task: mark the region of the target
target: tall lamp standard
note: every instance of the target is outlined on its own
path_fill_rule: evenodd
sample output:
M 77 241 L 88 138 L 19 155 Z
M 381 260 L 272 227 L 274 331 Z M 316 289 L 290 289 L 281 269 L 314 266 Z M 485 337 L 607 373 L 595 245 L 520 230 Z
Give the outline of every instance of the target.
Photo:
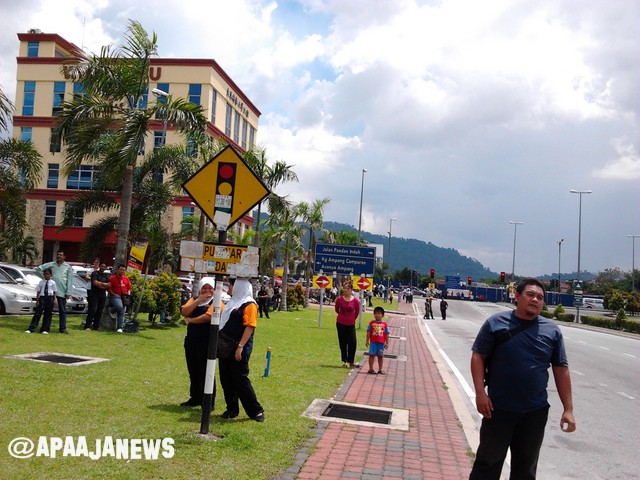
M 388 258 L 387 265 L 388 263 L 389 273 L 387 286 L 387 290 L 389 290 L 390 286 L 391 268 L 391 262 L 390 264 L 391 256 L 391 248 L 392 226 L 392 222 L 398 220 L 395 218 L 391 218 L 390 221 L 389 233 L 388 250 Z
M 558 272 L 558 289 L 556 303 L 557 305 L 559 302 L 560 297 L 559 297 L 561 290 L 560 286 L 561 278 L 561 246 L 564 240 L 565 239 L 561 239 L 561 240 L 557 242 L 558 246 L 558 265 L 559 263 Z
M 635 240 L 636 238 L 640 238 L 640 234 L 635 234 L 633 235 L 627 235 L 627 237 L 632 238 L 632 287 L 631 292 L 635 291 Z
M 579 191 L 571 188 L 570 193 L 579 194 L 579 220 L 578 243 L 577 271 L 576 283 L 580 284 L 580 272 L 581 268 L 580 264 L 581 256 L 581 222 L 582 200 L 582 194 L 590 194 L 593 192 L 590 190 L 585 190 Z M 580 305 L 576 305 L 576 323 L 580 323 Z
M 361 240 L 361 230 L 362 214 L 363 198 L 364 180 L 364 176 L 367 171 L 367 169 L 362 169 L 361 189 L 360 204 L 359 214 L 358 235 L 358 241 L 360 244 Z
M 507 223 L 515 225 L 514 226 L 514 231 L 513 248 L 512 263 L 512 267 L 511 278 L 512 282 L 515 281 L 515 275 L 514 277 L 515 269 L 516 247 L 517 226 L 523 224 L 523 222 L 517 221 L 510 221 Z

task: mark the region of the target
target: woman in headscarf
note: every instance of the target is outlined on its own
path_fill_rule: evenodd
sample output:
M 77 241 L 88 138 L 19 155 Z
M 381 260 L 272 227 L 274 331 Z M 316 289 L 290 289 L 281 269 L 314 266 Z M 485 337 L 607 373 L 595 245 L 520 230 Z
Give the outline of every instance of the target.
M 180 404 L 182 406 L 201 406 L 203 401 L 211 317 L 213 312 L 212 305 L 215 281 L 212 277 L 203 277 L 198 284 L 198 297 L 189 299 L 181 308 L 181 313 L 187 326 L 187 331 L 184 343 L 185 356 L 190 379 L 190 399 Z M 215 397 L 215 386 L 214 388 L 214 399 Z
M 220 322 L 220 331 L 238 342 L 236 351 L 224 359 L 219 359 L 220 382 L 223 389 L 226 405 L 226 411 L 222 414 L 222 418 L 229 419 L 237 417 L 239 413 L 239 400 L 247 415 L 258 422 L 263 422 L 265 418 L 264 410 L 257 399 L 249 377 L 249 361 L 253 345 L 253 336 L 257 323 L 257 304 L 253 297 L 252 287 L 248 279 L 230 279 L 229 293 L 231 298 L 222 311 Z

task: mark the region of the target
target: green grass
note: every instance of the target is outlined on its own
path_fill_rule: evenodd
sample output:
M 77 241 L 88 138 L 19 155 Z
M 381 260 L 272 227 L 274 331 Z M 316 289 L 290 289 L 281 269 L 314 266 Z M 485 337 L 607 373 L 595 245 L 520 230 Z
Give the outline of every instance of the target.
M 79 479 L 102 478 L 125 479 L 187 479 L 198 478 L 231 479 L 270 479 L 290 467 L 299 448 L 313 433 L 314 421 L 300 416 L 314 398 L 328 398 L 334 395 L 348 373 L 341 365 L 332 307 L 323 309 L 323 327 L 318 329 L 318 309 L 312 308 L 295 312 L 279 312 L 259 321 L 251 363 L 251 378 L 259 400 L 265 408 L 267 420 L 261 424 L 248 419 L 242 411 L 237 419 L 230 421 L 218 417 L 225 410 L 221 387 L 210 423 L 210 433 L 220 438 L 216 442 L 199 436 L 201 414 L 198 408 L 184 408 L 177 405 L 188 398 L 188 379 L 183 350 L 184 326 L 145 328 L 137 334 L 117 334 L 113 332 L 86 332 L 80 329 L 81 316 L 69 316 L 70 335 L 58 335 L 56 316 L 49 336 L 23 333 L 30 320 L 26 317 L 0 317 L 0 380 L 2 387 L 0 402 L 0 478 L 23 479 Z M 174 439 L 175 455 L 171 459 L 142 460 L 71 458 L 33 458 L 18 460 L 8 455 L 7 446 L 14 437 L 27 437 L 36 442 L 40 436 L 69 436 L 86 436 L 90 451 L 97 439 L 112 438 Z M 108 362 L 74 367 L 3 358 L 8 355 L 46 351 L 109 358 Z M 267 346 L 272 348 L 271 372 L 269 378 L 263 378 Z M 364 346 L 364 329 L 358 332 L 359 343 Z

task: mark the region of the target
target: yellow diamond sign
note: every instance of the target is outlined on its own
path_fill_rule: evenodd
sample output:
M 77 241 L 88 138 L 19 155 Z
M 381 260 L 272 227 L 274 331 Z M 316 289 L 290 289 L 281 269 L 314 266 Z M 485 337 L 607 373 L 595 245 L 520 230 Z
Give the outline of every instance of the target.
M 208 218 L 217 226 L 218 230 L 226 230 L 241 218 L 270 193 L 268 189 L 232 147 L 227 146 L 183 184 L 183 188 Z

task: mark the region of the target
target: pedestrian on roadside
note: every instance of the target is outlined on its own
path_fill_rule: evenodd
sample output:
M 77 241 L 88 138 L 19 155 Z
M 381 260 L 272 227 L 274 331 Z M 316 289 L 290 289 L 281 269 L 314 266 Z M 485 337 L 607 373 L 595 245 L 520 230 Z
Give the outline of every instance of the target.
M 516 309 L 495 314 L 488 318 L 481 327 L 472 348 L 471 370 L 476 396 L 477 411 L 483 416 L 480 432 L 480 442 L 469 480 L 499 480 L 507 449 L 511 450 L 511 479 L 535 479 L 539 454 L 547 421 L 549 408 L 547 389 L 550 365 L 563 409 L 559 424 L 563 432 L 574 432 L 576 427 L 573 409 L 571 381 L 562 333 L 555 322 L 539 315 L 544 305 L 545 291 L 543 284 L 536 279 L 529 278 L 520 282 L 515 292 Z M 485 371 L 488 366 L 490 375 L 488 379 Z
M 367 331 L 366 346 L 369 347 L 369 374 L 376 374 L 373 368 L 374 362 L 374 358 L 377 357 L 378 365 L 378 370 L 377 374 L 385 375 L 383 368 L 384 353 L 388 345 L 390 331 L 388 325 L 384 320 L 385 311 L 382 307 L 378 306 L 374 308 L 374 319 L 368 324 Z
M 35 268 L 37 274 L 43 277 L 44 270 L 48 268 L 52 270 L 52 278 L 56 284 L 56 298 L 58 307 L 59 323 L 59 332 L 63 334 L 68 334 L 66 321 L 67 317 L 66 302 L 71 296 L 73 285 L 73 269 L 65 260 L 65 254 L 63 250 L 58 250 L 55 262 L 49 262 Z
M 253 289 L 251 284 L 247 279 L 246 278 L 230 279 L 229 293 L 231 298 L 222 311 L 220 319 L 220 332 L 238 343 L 235 352 L 225 359 L 219 359 L 220 382 L 224 392 L 226 409 L 221 416 L 225 419 L 231 419 L 237 417 L 239 413 L 239 401 L 248 417 L 260 423 L 265 421 L 265 415 L 264 410 L 257 398 L 249 377 L 249 362 L 253 347 L 254 332 L 257 325 L 257 317 L 258 309 L 253 296 Z
M 440 309 L 442 320 L 446 320 L 446 314 L 448 307 L 448 303 L 443 296 L 440 301 L 439 307 Z
M 48 334 L 51 326 L 54 303 L 56 296 L 56 285 L 55 281 L 51 279 L 52 275 L 52 268 L 45 268 L 43 272 L 44 279 L 40 281 L 36 288 L 36 308 L 30 324 L 25 333 L 33 333 L 37 329 L 41 316 L 44 315 L 42 326 L 40 330 L 40 334 Z
M 389 294 L 389 303 L 391 304 L 393 303 L 394 295 L 394 290 L 392 289 L 390 289 Z
M 98 267 L 92 272 L 90 277 L 91 289 L 89 292 L 89 309 L 85 321 L 84 330 L 98 330 L 100 325 L 101 318 L 106 301 L 106 295 L 110 286 L 109 275 L 105 272 L 106 264 L 98 259 Z
M 120 264 L 115 274 L 111 276 L 109 280 L 110 284 L 109 290 L 111 303 L 111 307 L 117 315 L 117 321 L 116 328 L 117 333 L 122 333 L 123 323 L 124 325 L 125 308 L 130 305 L 130 293 L 132 288 L 129 279 L 125 276 L 126 268 L 125 264 Z
M 267 292 L 266 288 L 263 283 L 257 293 L 257 301 L 259 312 L 260 319 L 264 315 L 269 319 L 269 303 L 270 299 Z
M 213 298 L 215 286 L 215 280 L 210 277 L 202 277 L 197 286 L 197 298 L 189 297 L 185 304 L 181 307 L 180 311 L 183 316 L 182 321 L 187 325 L 187 329 L 184 344 L 185 357 L 190 381 L 190 398 L 179 405 L 184 407 L 195 406 L 203 406 L 204 393 L 211 317 L 213 312 Z M 215 383 L 213 397 L 215 399 Z
M 336 325 L 342 362 L 342 367 L 353 368 L 359 368 L 359 365 L 355 363 L 355 354 L 357 345 L 357 341 L 355 329 L 355 322 L 360 312 L 361 305 L 357 297 L 353 295 L 353 288 L 350 279 L 342 283 L 342 295 L 336 299 L 334 308 L 337 314 Z

